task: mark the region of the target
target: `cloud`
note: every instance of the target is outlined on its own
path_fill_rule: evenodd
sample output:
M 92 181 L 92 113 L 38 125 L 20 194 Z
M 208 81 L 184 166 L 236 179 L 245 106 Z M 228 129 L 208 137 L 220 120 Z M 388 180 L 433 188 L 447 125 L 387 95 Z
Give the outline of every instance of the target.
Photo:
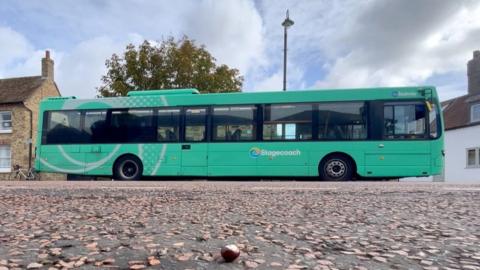
M 113 53 L 121 53 L 124 49 L 127 43 L 140 44 L 144 38 L 136 34 L 129 34 L 122 40 L 116 40 L 106 36 L 102 36 L 83 41 L 68 51 L 60 51 L 49 48 L 33 50 L 34 46 L 21 34 L 7 28 L 0 28 L 0 38 L 3 40 L 10 40 L 14 42 L 4 42 L 0 53 L 0 72 L 1 78 L 8 77 L 35 76 L 41 75 L 41 60 L 44 56 L 47 49 L 51 51 L 51 56 L 55 63 L 55 80 L 61 91 L 62 95 L 67 96 L 75 96 L 83 98 L 91 98 L 95 96 L 97 87 L 101 85 L 101 76 L 106 73 L 105 62 Z
M 259 78 L 252 88 L 258 91 L 279 91 L 283 89 L 283 69 L 276 70 L 276 72 L 269 76 L 263 77 L 265 76 L 259 76 Z M 297 66 L 293 65 L 289 65 L 289 69 L 287 71 L 287 90 L 291 91 L 294 90 L 300 90 L 306 88 L 305 83 L 303 80 L 304 74 L 304 70 Z
M 40 57 L 36 51 L 41 51 L 46 47 L 51 48 L 61 60 L 56 58 L 56 78 L 62 94 L 67 95 L 74 94 L 81 97 L 94 97 L 96 87 L 100 86 L 100 77 L 105 74 L 104 61 L 116 52 L 121 52 L 131 40 L 126 32 L 145 39 L 160 41 L 171 36 L 178 38 L 185 34 L 196 40 L 198 44 L 204 44 L 220 64 L 226 64 L 234 68 L 238 68 L 243 76 L 262 61 L 266 61 L 263 56 L 263 29 L 262 20 L 253 2 L 248 0 L 204 1 L 124 1 L 120 4 L 116 1 L 83 2 L 72 9 L 71 3 L 46 0 L 41 3 L 34 1 L 13 2 L 7 7 L 0 7 L 0 15 L 7 18 L 13 14 L 22 14 L 22 18 L 28 17 L 29 21 L 9 19 L 16 25 L 18 31 L 27 36 L 33 41 L 35 48 L 22 55 L 24 64 L 19 66 L 15 71 L 22 75 L 32 71 L 30 63 L 38 61 L 30 59 Z M 26 70 L 21 70 L 22 65 Z
M 470 1 L 371 1 L 369 5 L 362 8 L 360 13 L 351 17 L 345 22 L 345 26 L 336 33 L 330 36 L 324 50 L 331 67 L 325 77 L 315 83 L 315 87 L 352 87 L 384 85 L 388 86 L 421 84 L 434 75 L 461 71 L 465 72 L 466 61 L 471 57 L 471 53 L 480 42 L 480 19 L 478 15 L 480 11 L 480 5 Z M 447 97 L 451 95 L 447 92 L 453 91 L 451 87 L 441 87 Z
M 58 63 L 56 80 L 62 92 L 62 95 L 69 96 L 77 96 L 83 98 L 91 98 L 96 95 L 96 87 L 101 86 L 101 76 L 106 74 L 105 62 L 113 53 L 117 53 L 121 54 L 125 48 L 124 44 L 132 43 L 137 45 L 143 41 L 142 37 L 136 34 L 129 34 L 126 39 L 120 41 L 104 36 L 93 38 L 80 43 L 69 52 L 64 54 L 62 58 Z
M 198 2 L 196 7 L 194 7 L 185 14 L 182 30 L 188 35 L 203 44 L 206 44 L 207 48 L 220 62 L 239 69 L 244 74 L 256 65 L 267 60 L 263 56 L 264 45 L 262 20 L 253 3 L 245 0 L 237 1 L 232 0 L 218 1 L 207 0 Z
M 445 100 L 451 99 L 460 96 L 465 95 L 467 87 L 466 84 L 462 83 L 452 82 L 454 83 L 444 84 L 440 85 L 437 89 L 437 90 L 440 94 L 440 98 L 442 101 Z
M 15 31 L 8 27 L 0 27 L 0 75 L 1 77 L 12 74 L 7 70 L 13 65 L 15 65 L 18 60 L 24 58 L 28 56 L 33 52 L 33 48 L 27 39 L 21 34 Z

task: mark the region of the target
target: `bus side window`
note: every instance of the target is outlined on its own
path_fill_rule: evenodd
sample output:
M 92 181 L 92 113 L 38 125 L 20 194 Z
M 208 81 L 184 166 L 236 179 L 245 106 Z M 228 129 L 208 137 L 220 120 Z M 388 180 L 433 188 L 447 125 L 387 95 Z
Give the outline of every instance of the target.
M 158 109 L 157 126 L 157 141 L 162 142 L 174 142 L 179 141 L 179 135 L 180 113 L 180 109 Z
M 244 105 L 246 106 L 233 106 L 229 107 L 225 106 L 214 107 L 212 120 L 213 130 L 213 141 L 249 141 L 255 139 L 256 131 L 256 123 L 255 119 L 256 113 L 256 107 L 254 106 Z
M 319 115 L 318 116 L 318 124 L 319 140 L 358 140 L 367 138 L 367 134 L 365 104 L 364 102 L 330 102 L 328 103 L 320 103 L 318 106 Z
M 189 108 L 185 110 L 185 141 L 195 142 L 196 141 L 206 141 L 206 118 L 207 114 L 206 112 L 206 108 Z
M 312 139 L 312 104 L 277 104 L 273 105 L 266 105 L 264 113 L 263 136 L 263 140 L 308 140 Z
M 106 122 L 107 114 L 107 110 L 92 110 L 90 111 L 85 111 L 84 126 L 84 130 L 88 137 L 88 142 L 93 143 L 101 143 L 108 142 L 109 138 L 108 137 L 108 127 Z
M 425 138 L 426 134 L 426 108 L 424 104 L 418 103 L 413 104 L 386 104 L 384 108 L 384 137 L 388 139 L 414 139 Z
M 155 141 L 155 132 L 153 120 L 153 109 L 130 109 L 126 110 L 122 109 L 112 110 L 110 128 L 110 133 L 111 141 L 117 143 L 146 142 L 151 142 Z
M 438 115 L 438 108 L 435 103 L 432 103 L 431 105 L 431 109 L 429 113 L 429 122 L 430 138 L 434 139 L 439 137 L 438 129 L 440 118 L 436 115 Z
M 85 142 L 86 137 L 80 126 L 81 120 L 81 115 L 80 111 L 52 111 L 48 113 L 48 120 L 46 132 L 46 144 L 57 144 L 80 143 Z

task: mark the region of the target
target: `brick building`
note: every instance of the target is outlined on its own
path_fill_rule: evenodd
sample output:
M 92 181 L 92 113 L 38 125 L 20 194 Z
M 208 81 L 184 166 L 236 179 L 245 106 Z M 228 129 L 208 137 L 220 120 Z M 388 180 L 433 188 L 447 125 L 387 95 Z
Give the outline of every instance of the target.
M 22 77 L 14 78 L 0 79 L 0 180 L 4 180 L 8 178 L 13 166 L 17 164 L 24 168 L 29 168 L 29 166 L 33 166 L 34 150 L 37 135 L 38 111 L 39 103 L 44 97 L 53 96 L 60 96 L 59 90 L 54 80 L 54 62 L 51 58 L 48 50 L 41 62 L 42 67 L 41 76 Z

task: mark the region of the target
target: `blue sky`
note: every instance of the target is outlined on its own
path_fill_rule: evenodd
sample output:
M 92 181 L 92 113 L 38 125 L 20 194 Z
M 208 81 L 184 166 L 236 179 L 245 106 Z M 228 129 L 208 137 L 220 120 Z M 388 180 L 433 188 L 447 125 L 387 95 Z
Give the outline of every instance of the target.
M 430 0 L 408 1 L 384 0 L 355 1 L 351 0 L 336 1 L 242 0 L 114 1 L 75 1 L 71 0 L 59 1 L 16 1 L 4 0 L 0 6 L 0 78 L 40 74 L 40 60 L 46 49 L 50 50 L 55 61 L 55 78 L 63 95 L 74 95 L 82 97 L 93 97 L 105 71 L 104 61 L 114 53 L 122 52 L 128 43 L 138 44 L 145 40 L 161 40 L 170 36 L 178 37 L 186 35 L 205 45 L 218 61 L 239 69 L 245 78 L 244 91 L 280 90 L 282 86 L 283 30 L 280 25 L 288 8 L 295 23 L 289 30 L 288 89 L 301 89 L 416 85 L 423 84 L 436 85 L 443 100 L 466 93 L 466 62 L 471 58 L 473 50 L 480 48 L 480 3 L 476 1 L 442 1 Z

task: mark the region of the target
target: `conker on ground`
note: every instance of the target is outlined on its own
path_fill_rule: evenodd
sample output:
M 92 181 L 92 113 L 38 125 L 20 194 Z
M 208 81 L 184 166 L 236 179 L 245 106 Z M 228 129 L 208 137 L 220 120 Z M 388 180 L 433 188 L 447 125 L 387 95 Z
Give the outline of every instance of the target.
M 239 249 L 236 245 L 230 244 L 223 247 L 222 247 L 221 251 L 221 255 L 225 261 L 226 262 L 231 262 L 238 258 L 240 254 L 240 250 Z

